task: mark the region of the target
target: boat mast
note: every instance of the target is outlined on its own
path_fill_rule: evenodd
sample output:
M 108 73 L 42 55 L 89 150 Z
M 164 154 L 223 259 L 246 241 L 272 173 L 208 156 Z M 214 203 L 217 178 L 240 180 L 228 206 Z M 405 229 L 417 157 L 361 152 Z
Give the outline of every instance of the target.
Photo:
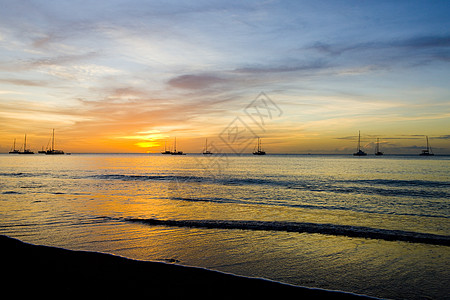
M 26 150 L 26 135 L 25 133 L 24 144 L 24 153 Z
M 427 142 L 427 151 L 431 154 L 432 154 L 432 150 L 430 146 L 429 147 L 428 136 L 426 136 Z
M 53 128 L 52 137 L 52 149 L 50 150 L 54 151 L 54 130 Z
M 176 138 L 175 136 L 174 145 L 174 152 L 176 152 Z
M 360 150 L 360 132 L 359 130 L 358 141 L 357 152 L 361 151 Z

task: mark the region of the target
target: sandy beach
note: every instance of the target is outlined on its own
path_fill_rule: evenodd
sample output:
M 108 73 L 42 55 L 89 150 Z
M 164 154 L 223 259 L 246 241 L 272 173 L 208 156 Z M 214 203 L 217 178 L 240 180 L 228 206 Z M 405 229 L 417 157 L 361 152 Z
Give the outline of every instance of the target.
M 82 251 L 74 251 L 58 248 L 30 244 L 5 236 L 0 236 L 3 282 L 4 292 L 11 291 L 17 295 L 35 296 L 40 295 L 53 296 L 65 298 L 71 296 L 116 296 L 165 297 L 170 298 L 184 296 L 193 296 L 197 298 L 212 297 L 218 298 L 235 297 L 251 297 L 286 296 L 304 299 L 317 299 L 321 297 L 329 299 L 362 299 L 367 297 L 352 294 L 299 287 L 261 279 L 242 277 L 204 269 L 159 262 L 138 261 L 108 254 Z

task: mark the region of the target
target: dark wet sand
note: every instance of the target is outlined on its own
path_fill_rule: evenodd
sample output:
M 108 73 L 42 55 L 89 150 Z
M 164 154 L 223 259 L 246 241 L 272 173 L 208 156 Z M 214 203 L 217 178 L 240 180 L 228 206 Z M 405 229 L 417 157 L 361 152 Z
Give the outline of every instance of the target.
M 14 298 L 21 296 L 36 296 L 40 295 L 56 297 L 62 299 L 73 297 L 91 298 L 95 297 L 108 298 L 139 297 L 139 299 L 151 299 L 157 297 L 163 297 L 169 299 L 188 296 L 198 298 L 236 299 L 261 297 L 265 299 L 275 297 L 283 297 L 297 299 L 363 299 L 367 297 L 351 294 L 299 287 L 261 279 L 242 277 L 209 270 L 158 262 L 139 261 L 102 253 L 79 251 L 74 251 L 51 247 L 33 245 L 0 235 L 1 271 L 1 283 L 3 295 L 10 295 Z

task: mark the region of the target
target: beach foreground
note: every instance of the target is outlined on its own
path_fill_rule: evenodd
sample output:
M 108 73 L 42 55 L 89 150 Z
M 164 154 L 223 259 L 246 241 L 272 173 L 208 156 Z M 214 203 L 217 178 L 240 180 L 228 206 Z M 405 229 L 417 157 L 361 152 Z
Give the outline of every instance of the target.
M 305 299 L 317 299 L 321 297 L 331 299 L 363 299 L 368 297 L 353 294 L 299 287 L 261 279 L 241 277 L 229 274 L 198 268 L 182 266 L 159 262 L 138 261 L 108 254 L 80 251 L 74 251 L 58 248 L 28 244 L 6 236 L 0 236 L 1 258 L 1 272 L 4 279 L 2 283 L 4 293 L 10 290 L 18 295 L 52 295 L 64 297 L 77 295 L 92 296 L 163 296 L 171 298 L 177 296 L 213 297 L 220 298 L 235 296 L 243 297 L 256 296 L 287 295 Z

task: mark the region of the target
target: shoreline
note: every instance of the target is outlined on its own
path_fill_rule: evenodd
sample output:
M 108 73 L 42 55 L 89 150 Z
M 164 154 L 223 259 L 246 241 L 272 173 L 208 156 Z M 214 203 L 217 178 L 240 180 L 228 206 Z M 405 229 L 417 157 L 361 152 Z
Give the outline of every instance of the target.
M 266 297 L 273 295 L 278 297 L 284 295 L 291 297 L 298 296 L 304 299 L 317 299 L 322 297 L 326 299 L 377 299 L 366 296 L 337 291 L 332 291 L 296 286 L 259 278 L 244 277 L 206 269 L 159 262 L 135 260 L 109 254 L 84 251 L 76 251 L 53 247 L 29 244 L 4 235 L 0 235 L 1 263 L 2 268 L 4 293 L 9 290 L 18 295 L 54 295 L 60 297 L 67 297 L 76 295 L 105 296 L 162 296 L 170 298 L 176 296 L 194 296 L 198 298 L 208 297 L 223 298 L 234 296 Z

